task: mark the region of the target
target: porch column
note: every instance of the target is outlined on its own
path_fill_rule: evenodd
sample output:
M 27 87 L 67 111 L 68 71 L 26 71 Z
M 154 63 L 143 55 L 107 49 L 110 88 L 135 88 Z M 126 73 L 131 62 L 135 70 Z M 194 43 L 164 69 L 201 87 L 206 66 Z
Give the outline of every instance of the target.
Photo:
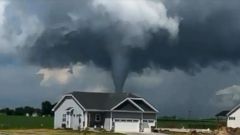
M 141 113 L 140 128 L 141 132 L 145 132 L 144 131 L 143 118 L 143 113 Z
M 112 121 L 113 123 L 112 116 L 112 110 L 110 113 L 110 132 L 112 129 Z
M 88 112 L 86 112 L 88 111 L 84 112 L 84 119 L 85 125 L 84 123 L 84 128 L 87 128 L 88 126 Z

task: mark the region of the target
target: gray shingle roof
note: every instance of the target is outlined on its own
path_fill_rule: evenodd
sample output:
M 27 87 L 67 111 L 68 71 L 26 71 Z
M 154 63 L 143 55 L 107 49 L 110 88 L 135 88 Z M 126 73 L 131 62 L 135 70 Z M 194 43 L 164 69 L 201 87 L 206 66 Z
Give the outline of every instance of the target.
M 131 93 L 102 93 L 84 92 L 76 92 L 78 91 L 70 93 L 71 94 L 78 100 L 85 109 L 109 110 L 125 99 L 129 97 L 130 98 L 139 98 L 139 97 Z
M 141 100 L 133 100 L 133 102 L 134 102 L 145 111 L 151 111 L 149 112 L 153 111 L 154 111 L 154 110 Z
M 227 114 L 231 111 L 227 110 L 223 110 L 225 111 L 222 111 L 215 115 L 216 117 L 223 116 L 227 116 Z

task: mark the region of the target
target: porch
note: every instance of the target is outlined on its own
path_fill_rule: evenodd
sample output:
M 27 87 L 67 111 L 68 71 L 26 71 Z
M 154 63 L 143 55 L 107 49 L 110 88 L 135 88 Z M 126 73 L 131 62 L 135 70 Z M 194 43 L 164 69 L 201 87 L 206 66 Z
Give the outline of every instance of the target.
M 98 112 L 94 111 L 92 112 L 88 112 L 87 115 L 87 127 L 94 128 L 101 128 L 110 129 L 110 112 Z

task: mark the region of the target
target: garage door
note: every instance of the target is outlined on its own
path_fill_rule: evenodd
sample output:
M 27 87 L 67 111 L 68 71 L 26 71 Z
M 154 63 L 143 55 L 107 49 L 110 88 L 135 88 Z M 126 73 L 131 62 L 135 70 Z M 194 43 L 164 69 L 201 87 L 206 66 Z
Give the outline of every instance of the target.
M 144 132 L 151 132 L 151 127 L 154 127 L 155 125 L 155 120 L 151 119 L 144 119 L 143 122 Z
M 115 132 L 139 132 L 140 122 L 140 120 L 136 119 L 114 119 Z

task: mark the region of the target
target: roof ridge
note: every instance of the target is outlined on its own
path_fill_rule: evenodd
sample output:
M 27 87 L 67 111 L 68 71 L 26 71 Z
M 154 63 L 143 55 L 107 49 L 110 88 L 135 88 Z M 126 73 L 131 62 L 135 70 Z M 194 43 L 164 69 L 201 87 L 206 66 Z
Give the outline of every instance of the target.
M 103 94 L 101 93 L 106 94 L 123 94 L 130 95 L 139 96 L 135 94 L 136 93 L 128 92 L 110 92 L 112 91 L 108 92 L 103 92 L 105 91 L 101 92 L 87 91 L 72 91 L 71 93 L 70 91 L 70 95 L 72 93 L 96 93 Z
M 73 91 L 69 93 L 101 93 L 99 94 L 104 93 L 116 93 L 114 92 L 101 92 L 89 91 Z

